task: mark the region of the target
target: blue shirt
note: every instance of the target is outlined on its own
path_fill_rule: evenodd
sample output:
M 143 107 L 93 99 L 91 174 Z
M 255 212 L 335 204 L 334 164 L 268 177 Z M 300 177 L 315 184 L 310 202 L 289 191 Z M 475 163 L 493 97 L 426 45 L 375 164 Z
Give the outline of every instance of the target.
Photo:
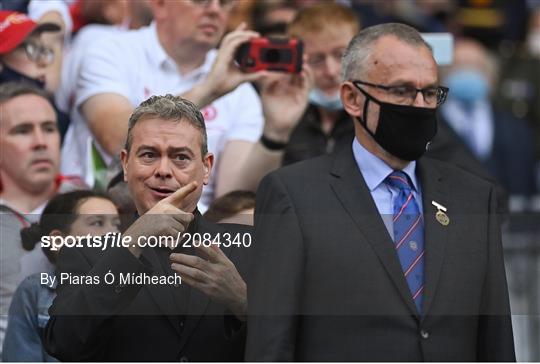
M 44 348 L 42 340 L 45 327 L 49 319 L 48 309 L 51 306 L 56 294 L 55 290 L 56 284 L 51 285 L 41 284 L 41 272 L 25 278 L 15 292 L 9 309 L 8 320 L 8 325 L 5 338 L 3 344 L 2 361 L 15 362 L 56 362 L 58 360 L 47 354 Z M 55 276 L 50 271 L 48 276 Z
M 372 197 L 387 229 L 391 238 L 393 239 L 393 204 L 399 193 L 399 189 L 388 186 L 384 181 L 394 170 L 381 159 L 375 156 L 361 145 L 355 137 L 352 144 L 353 154 L 357 165 L 370 191 Z M 422 215 L 423 212 L 421 189 L 415 174 L 416 161 L 411 161 L 402 171 L 406 173 L 412 182 L 413 188 L 413 195 Z

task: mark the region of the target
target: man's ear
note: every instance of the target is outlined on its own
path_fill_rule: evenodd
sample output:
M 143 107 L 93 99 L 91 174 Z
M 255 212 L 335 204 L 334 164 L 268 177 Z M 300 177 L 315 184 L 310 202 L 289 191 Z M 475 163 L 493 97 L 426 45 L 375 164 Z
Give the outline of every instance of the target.
M 150 5 L 151 11 L 152 9 L 153 18 L 157 20 L 163 18 L 164 15 L 166 11 L 166 9 L 165 2 L 168 0 L 151 0 Z
M 128 153 L 126 149 L 122 149 L 120 153 L 120 158 L 122 165 L 123 171 L 124 181 L 127 182 L 127 173 L 128 157 Z
M 340 92 L 341 100 L 344 107 L 348 114 L 354 117 L 361 117 L 363 110 L 363 102 L 365 98 L 350 81 L 346 81 L 341 84 Z
M 206 185 L 209 183 L 210 175 L 214 162 L 214 155 L 211 153 L 207 153 L 205 157 L 203 158 L 204 170 L 203 184 Z

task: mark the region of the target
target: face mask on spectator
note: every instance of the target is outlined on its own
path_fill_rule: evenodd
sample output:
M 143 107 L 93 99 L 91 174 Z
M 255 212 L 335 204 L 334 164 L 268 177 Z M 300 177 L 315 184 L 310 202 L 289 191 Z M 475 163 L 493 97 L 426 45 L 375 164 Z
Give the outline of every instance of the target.
M 473 103 L 477 101 L 485 100 L 488 96 L 489 88 L 487 77 L 482 72 L 471 69 L 463 69 L 452 72 L 446 79 L 445 84 L 450 88 L 449 97 L 464 103 Z
M 314 104 L 326 110 L 331 111 L 335 111 L 342 110 L 343 108 L 341 100 L 339 90 L 334 95 L 330 96 L 326 94 L 320 90 L 315 88 L 310 91 L 309 96 L 309 101 Z
M 355 84 L 356 87 L 365 95 L 366 99 L 363 110 L 363 117 L 359 117 L 355 118 L 382 148 L 394 156 L 407 161 L 412 161 L 417 159 L 423 155 L 431 143 L 437 132 L 437 108 L 429 108 L 383 102 L 370 95 Z M 377 128 L 374 133 L 367 127 L 367 116 L 369 102 L 372 102 L 380 106 Z
M 532 31 L 528 38 L 528 50 L 531 55 L 535 57 L 540 59 L 540 29 Z
M 0 72 L 0 84 L 12 81 L 19 82 L 25 82 L 35 86 L 41 89 L 45 89 L 45 82 L 31 78 L 11 68 L 4 64 L 1 65 L 2 68 Z

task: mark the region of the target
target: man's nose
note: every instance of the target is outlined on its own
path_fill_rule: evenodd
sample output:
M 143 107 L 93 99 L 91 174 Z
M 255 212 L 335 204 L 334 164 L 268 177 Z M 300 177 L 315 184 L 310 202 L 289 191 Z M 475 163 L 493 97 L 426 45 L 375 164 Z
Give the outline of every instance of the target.
M 206 10 L 209 11 L 214 12 L 218 12 L 222 11 L 222 7 L 220 1 L 221 0 L 210 0 L 209 4 L 206 6 Z
M 337 60 L 333 57 L 331 56 L 327 56 L 322 66 L 324 74 L 331 77 L 337 77 L 340 75 L 341 69 L 341 62 Z
M 333 57 L 328 57 L 326 61 L 328 73 L 333 76 L 339 76 L 339 75 L 341 71 L 341 60 L 339 60 Z
M 43 56 L 39 56 L 35 62 L 36 65 L 40 68 L 44 68 L 48 66 L 49 66 L 50 62 L 46 60 L 47 59 Z
M 41 129 L 37 128 L 34 130 L 33 137 L 33 149 L 45 149 L 47 148 L 46 137 L 44 133 Z
M 423 93 L 424 92 L 418 91 L 417 90 L 416 96 L 413 103 L 413 106 L 418 107 L 428 107 L 428 105 L 425 100 Z
M 159 178 L 168 178 L 172 177 L 172 172 L 169 158 L 163 157 L 165 158 L 160 158 L 159 162 L 155 171 L 155 176 Z

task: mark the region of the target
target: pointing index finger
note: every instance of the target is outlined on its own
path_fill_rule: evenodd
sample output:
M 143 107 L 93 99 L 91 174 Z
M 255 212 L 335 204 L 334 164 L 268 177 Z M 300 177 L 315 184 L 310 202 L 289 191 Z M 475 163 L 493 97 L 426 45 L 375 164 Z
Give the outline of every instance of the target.
M 184 199 L 190 194 L 197 188 L 197 182 L 193 181 L 188 184 L 180 188 L 173 193 L 169 196 L 164 199 L 166 202 L 176 207 L 179 207 Z

